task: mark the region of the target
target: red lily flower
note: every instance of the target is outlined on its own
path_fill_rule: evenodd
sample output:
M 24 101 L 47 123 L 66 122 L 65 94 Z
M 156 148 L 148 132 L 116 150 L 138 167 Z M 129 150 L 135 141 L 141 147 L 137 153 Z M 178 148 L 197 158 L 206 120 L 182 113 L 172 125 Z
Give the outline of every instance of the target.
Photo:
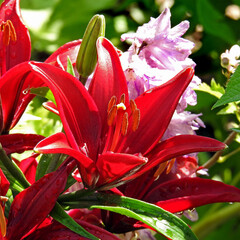
M 20 8 L 19 4 L 20 0 L 5 0 L 0 7 L 0 50 L 1 48 L 0 55 L 0 77 L 6 73 L 9 69 L 18 64 L 22 62 L 30 60 L 31 49 L 31 45 L 29 33 L 27 27 L 23 23 L 20 13 Z
M 85 186 L 96 189 L 109 189 L 139 176 L 162 162 L 187 153 L 203 151 L 216 151 L 222 149 L 226 146 L 215 140 L 198 136 L 177 136 L 160 143 L 161 138 L 168 125 L 179 99 L 192 78 L 193 72 L 192 68 L 185 69 L 170 81 L 163 85 L 150 90 L 129 103 L 127 85 L 116 50 L 108 40 L 100 39 L 97 44 L 98 56 L 98 62 L 88 93 L 82 85 L 74 78 L 59 69 L 55 69 L 45 65 L 33 63 L 33 69 L 51 89 L 56 99 L 58 110 L 66 133 L 58 133 L 40 142 L 35 149 L 41 153 L 63 153 L 71 155 L 78 160 L 80 173 Z

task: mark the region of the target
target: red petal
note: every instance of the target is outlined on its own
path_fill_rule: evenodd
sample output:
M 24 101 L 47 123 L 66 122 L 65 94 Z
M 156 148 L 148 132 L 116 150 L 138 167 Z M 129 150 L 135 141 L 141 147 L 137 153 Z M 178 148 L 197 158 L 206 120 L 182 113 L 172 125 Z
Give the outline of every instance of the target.
M 2 171 L 0 167 L 0 196 L 5 196 L 9 188 L 10 184 L 6 177 Z
M 7 47 L 3 42 L 3 34 L 0 30 L 0 60 L 1 58 L 0 65 L 0 77 L 7 71 L 14 66 L 22 62 L 30 60 L 31 49 L 31 45 L 29 33 L 27 27 L 23 23 L 20 13 L 20 9 L 19 4 L 20 0 L 5 0 L 2 4 L 0 8 L 0 23 L 3 21 L 11 20 L 12 23 L 15 29 L 17 39 L 16 42 L 10 41 Z
M 87 239 L 73 232 L 62 225 L 54 221 L 52 224 L 44 228 L 40 229 L 38 229 L 33 233 L 26 238 L 26 240 L 42 240 L 40 239 L 49 240 L 53 240 L 51 239 L 58 240 L 70 239 L 73 240 L 80 240 Z M 80 225 L 86 230 L 100 239 L 105 240 L 120 240 L 116 236 L 100 227 L 96 226 L 85 221 L 75 219 L 76 222 Z
M 140 111 L 140 121 L 138 129 L 135 132 L 129 131 L 129 134 L 124 139 L 124 145 L 123 149 L 127 149 L 127 153 L 142 153 L 143 155 L 151 150 L 154 146 L 161 138 L 166 130 L 181 96 L 193 77 L 194 71 L 192 68 L 188 68 L 182 71 L 168 82 L 158 87 L 149 90 L 136 98 L 135 102 Z
M 122 94 L 124 93 L 126 98 L 127 105 L 129 100 L 128 97 L 128 91 L 127 84 L 124 73 L 122 69 L 118 54 L 115 48 L 108 40 L 104 38 L 100 38 L 97 42 L 97 48 L 98 60 L 95 72 L 92 80 L 89 87 L 89 92 L 95 101 L 99 109 L 103 125 L 107 127 L 107 107 L 110 100 L 112 96 L 116 96 L 119 101 Z M 107 131 L 105 129 L 103 132 Z
M 98 141 L 101 129 L 100 119 L 98 110 L 92 98 L 82 84 L 75 78 L 71 75 L 64 71 L 48 64 L 40 63 L 31 63 L 32 69 L 33 72 L 44 81 L 46 85 L 50 88 L 54 95 L 57 105 L 62 123 L 69 142 L 73 148 L 78 149 L 80 145 L 82 147 L 85 143 L 90 154 L 90 158 L 94 159 L 96 158 Z
M 63 164 L 56 172 L 46 175 L 31 186 L 18 194 L 14 199 L 10 209 L 7 228 L 7 232 L 6 239 L 20 239 L 26 234 L 34 227 L 42 222 L 48 215 L 53 208 L 58 197 L 60 193 L 64 190 L 67 178 L 73 167 L 73 162 Z
M 3 113 L 4 131 L 2 132 L 6 133 L 17 123 L 19 119 L 22 115 L 26 108 L 29 102 L 33 99 L 34 95 L 29 94 L 28 88 L 34 88 L 39 87 L 43 85 L 42 80 L 31 73 L 30 65 L 27 63 L 22 63 L 12 68 L 1 78 L 0 85 L 0 92 L 2 103 Z
M 69 57 L 73 66 L 75 66 L 77 57 L 82 40 L 74 40 L 76 41 L 69 42 L 65 44 L 56 50 L 45 62 L 45 63 L 49 63 L 53 65 L 61 68 L 66 71 L 67 69 L 67 63 L 68 57 Z M 77 71 L 74 72 L 77 73 Z
M 221 202 L 240 202 L 240 189 L 233 186 L 227 185 L 221 182 L 207 179 L 195 178 L 181 178 L 183 179 L 172 180 L 168 182 L 161 184 L 150 192 L 147 195 L 144 199 L 145 200 L 156 204 L 164 209 L 174 213 L 204 205 L 212 203 Z
M 91 186 L 95 180 L 98 176 L 98 172 L 96 168 L 95 163 L 89 158 L 78 150 L 73 149 L 69 144 L 65 134 L 61 133 L 57 133 L 43 140 L 35 147 L 35 151 L 39 153 L 47 154 L 54 153 L 61 153 L 69 155 L 78 160 L 80 166 L 81 174 L 82 179 L 86 186 Z
M 223 150 L 226 146 L 225 144 L 216 140 L 211 138 L 194 135 L 180 135 L 168 139 L 164 141 L 157 144 L 152 151 L 147 154 L 146 156 L 149 160 L 147 164 L 142 167 L 138 172 L 131 177 L 137 177 L 161 163 L 170 159 L 181 156 L 187 154 L 197 152 L 214 151 Z
M 43 105 L 43 107 L 52 112 L 58 115 L 59 115 L 58 109 L 57 109 L 56 105 L 52 102 L 44 102 Z
M 124 177 L 131 175 L 138 170 L 141 166 L 147 162 L 147 159 L 145 158 L 132 155 L 126 154 L 107 152 L 98 156 L 97 167 L 100 174 L 100 177 L 98 182 L 97 185 L 101 187 L 103 185 L 108 185 L 107 189 L 113 188 L 113 186 L 117 186 L 121 184 L 124 184 L 124 182 L 120 180 Z M 108 187 L 110 183 L 111 187 Z M 106 190 L 106 187 L 104 187 L 104 190 Z
M 18 165 L 20 169 L 21 169 L 24 174 L 29 183 L 32 184 L 35 182 L 35 178 L 37 166 L 38 164 L 35 157 L 33 156 L 30 157 L 20 161 L 20 163 Z
M 32 134 L 10 134 L 8 135 L 1 135 L 0 138 L 0 142 L 5 151 L 6 151 L 7 155 L 14 153 L 21 153 L 27 150 L 31 150 L 35 147 L 37 143 L 41 141 L 44 137 L 40 135 Z

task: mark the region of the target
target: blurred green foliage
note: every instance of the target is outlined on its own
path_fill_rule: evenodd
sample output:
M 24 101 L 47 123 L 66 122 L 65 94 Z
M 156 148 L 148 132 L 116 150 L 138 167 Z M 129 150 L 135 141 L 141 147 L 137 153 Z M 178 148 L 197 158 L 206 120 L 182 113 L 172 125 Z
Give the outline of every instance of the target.
M 207 86 L 204 90 L 198 90 L 198 105 L 188 108 L 190 111 L 204 114 L 201 118 L 207 127 L 199 130 L 199 134 L 214 137 L 222 141 L 228 136 L 231 128 L 239 125 L 235 112 L 230 110 L 231 105 L 227 105 L 228 109 L 219 108 L 211 109 L 220 96 L 212 93 L 226 86 L 227 79 L 222 73 L 222 69 L 220 65 L 220 56 L 225 50 L 230 48 L 232 45 L 240 43 L 240 19 L 233 19 L 225 14 L 226 8 L 230 5 L 234 4 L 240 6 L 240 0 L 227 0 L 223 1 L 215 0 L 174 0 L 171 8 L 172 18 L 171 16 L 172 27 L 184 20 L 190 21 L 190 28 L 185 37 L 195 42 L 196 47 L 191 57 L 196 63 L 196 75 L 200 77 L 206 84 L 210 85 L 210 80 L 215 79 L 211 86 Z M 120 38 L 121 34 L 130 31 L 136 31 L 137 27 L 142 24 L 149 21 L 150 17 L 157 17 L 167 1 L 161 0 L 52 0 L 45 1 L 40 0 L 21 0 L 22 15 L 26 23 L 30 30 L 32 41 L 32 59 L 41 61 L 46 59 L 52 52 L 65 43 L 82 37 L 86 27 L 89 21 L 94 14 L 103 14 L 106 19 L 106 37 L 110 39 L 117 47 L 124 51 L 128 48 L 127 43 L 121 43 Z M 224 153 L 226 157 L 222 157 L 219 162 L 209 169 L 209 174 L 212 178 L 224 181 L 226 183 L 234 185 L 240 188 L 240 138 L 238 135 L 236 141 L 232 142 Z M 209 229 L 209 233 L 199 239 L 207 240 L 217 239 L 220 240 L 234 240 L 239 238 L 240 234 L 240 217 L 238 211 L 236 214 L 222 223 L 214 229 Z M 38 134 L 48 135 L 53 132 L 61 126 L 57 117 L 45 111 L 39 110 L 42 100 L 37 98 L 31 105 L 30 113 L 36 115 L 45 122 L 40 124 L 40 120 L 31 121 L 31 126 Z M 195 223 L 195 227 L 206 219 L 210 215 L 216 214 L 230 204 L 213 204 L 215 205 L 200 207 L 198 211 L 200 218 L 199 222 Z M 201 164 L 208 160 L 210 155 L 206 153 L 199 155 Z M 189 225 L 194 226 L 194 223 L 188 221 Z M 158 239 L 162 239 L 159 235 Z M 49 123 L 49 118 L 52 119 Z

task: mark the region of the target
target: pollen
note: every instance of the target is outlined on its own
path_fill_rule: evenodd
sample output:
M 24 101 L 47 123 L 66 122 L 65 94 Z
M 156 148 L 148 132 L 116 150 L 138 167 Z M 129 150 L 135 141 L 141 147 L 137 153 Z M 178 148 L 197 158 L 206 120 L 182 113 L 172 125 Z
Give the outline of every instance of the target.
M 10 21 L 12 20 L 8 20 L 5 22 L 1 22 L 0 27 L 0 31 L 3 32 L 3 41 L 4 45 L 8 46 L 10 42 L 10 40 L 14 42 L 16 42 L 17 38 L 16 32 L 12 22 Z

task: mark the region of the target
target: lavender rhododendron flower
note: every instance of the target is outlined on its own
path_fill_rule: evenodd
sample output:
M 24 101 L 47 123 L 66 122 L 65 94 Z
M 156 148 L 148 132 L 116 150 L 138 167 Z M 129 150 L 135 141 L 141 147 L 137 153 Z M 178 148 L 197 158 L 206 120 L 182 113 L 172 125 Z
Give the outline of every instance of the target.
M 181 37 L 189 28 L 189 21 L 183 21 L 175 27 L 171 28 L 170 17 L 170 11 L 167 7 L 157 19 L 151 18 L 150 22 L 138 28 L 136 33 L 123 34 L 121 40 L 133 40 L 132 44 L 127 52 L 123 53 L 121 60 L 128 84 L 130 98 L 134 99 L 145 91 L 155 86 L 159 86 L 168 81 L 180 71 L 187 66 L 195 67 L 195 63 L 188 57 L 191 53 L 194 43 Z M 181 98 L 177 107 L 168 131 L 166 137 L 168 137 L 180 134 L 194 134 L 194 130 L 204 126 L 203 122 L 199 119 L 199 115 L 193 115 L 189 112 L 184 111 L 187 105 L 195 105 L 197 101 L 196 94 L 193 89 L 199 85 L 201 81 L 198 77 L 194 76 L 191 82 Z M 179 125 L 185 130 L 179 132 Z

